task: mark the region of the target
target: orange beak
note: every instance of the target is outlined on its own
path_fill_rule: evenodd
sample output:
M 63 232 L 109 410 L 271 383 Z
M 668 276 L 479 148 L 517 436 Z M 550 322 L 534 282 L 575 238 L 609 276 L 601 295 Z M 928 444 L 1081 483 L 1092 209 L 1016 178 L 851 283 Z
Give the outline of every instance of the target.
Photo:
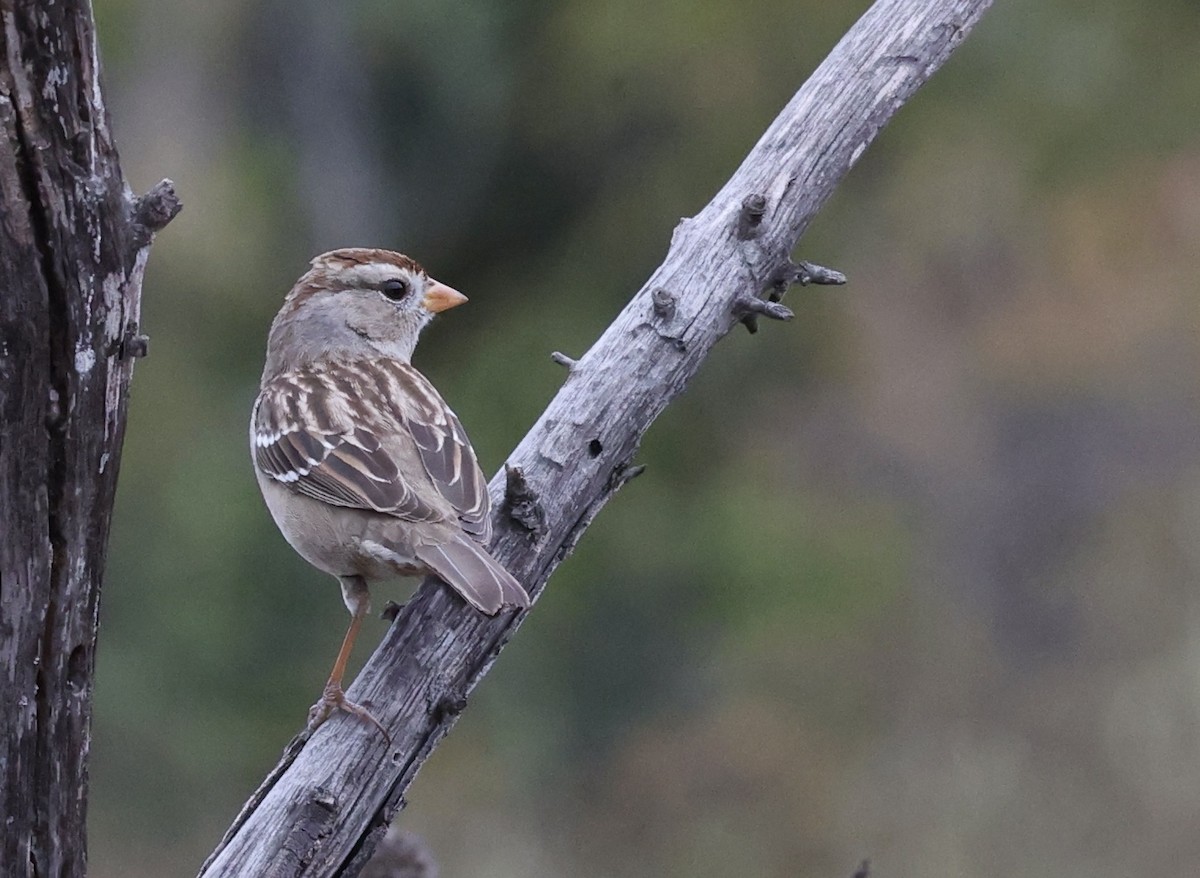
M 423 307 L 430 312 L 435 314 L 458 306 L 468 301 L 467 297 L 453 288 L 439 282 L 433 281 L 427 289 L 422 301 Z

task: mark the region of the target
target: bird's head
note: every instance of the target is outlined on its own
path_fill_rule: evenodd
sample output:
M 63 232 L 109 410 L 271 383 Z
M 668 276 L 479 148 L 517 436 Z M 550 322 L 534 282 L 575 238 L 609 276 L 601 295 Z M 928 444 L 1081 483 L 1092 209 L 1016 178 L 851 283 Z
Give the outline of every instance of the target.
M 327 252 L 311 260 L 311 269 L 293 286 L 273 324 L 268 347 L 267 372 L 279 372 L 326 359 L 351 359 L 381 356 L 410 361 L 420 333 L 435 314 L 466 302 L 466 296 L 431 278 L 417 262 L 402 254 L 381 249 L 350 248 Z

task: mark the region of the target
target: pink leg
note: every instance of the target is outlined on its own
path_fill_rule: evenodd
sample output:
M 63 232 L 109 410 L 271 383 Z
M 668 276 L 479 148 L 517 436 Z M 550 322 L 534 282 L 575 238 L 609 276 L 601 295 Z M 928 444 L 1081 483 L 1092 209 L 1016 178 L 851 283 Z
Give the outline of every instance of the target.
M 341 580 L 344 598 L 351 613 L 351 620 L 334 665 L 321 697 L 308 712 L 308 729 L 310 733 L 327 720 L 334 710 L 340 710 L 357 716 L 375 725 L 391 746 L 390 736 L 384 726 L 362 706 L 346 699 L 342 686 L 345 670 L 364 617 L 369 610 L 369 594 L 362 577 L 346 577 Z

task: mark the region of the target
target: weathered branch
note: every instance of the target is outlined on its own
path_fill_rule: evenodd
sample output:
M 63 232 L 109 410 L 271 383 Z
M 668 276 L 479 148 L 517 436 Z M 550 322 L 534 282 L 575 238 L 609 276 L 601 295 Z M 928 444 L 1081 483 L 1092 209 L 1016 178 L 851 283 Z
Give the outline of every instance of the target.
M 98 81 L 98 63 L 90 5 L 86 0 L 0 0 L 0 536 L 0 816 L 0 870 L 6 876 L 84 876 L 86 867 L 85 822 L 93 673 L 100 588 L 124 428 L 132 358 L 145 354 L 145 338 L 138 330 L 142 276 L 152 236 L 179 210 L 168 181 L 133 203 L 122 178 Z
M 884 124 L 950 55 L 989 5 L 989 0 L 879 0 L 849 32 L 778 117 L 726 185 L 702 212 L 678 225 L 665 261 L 583 358 L 554 357 L 569 368 L 564 386 L 491 484 L 496 530 L 492 551 L 536 596 L 600 509 L 633 471 L 628 466 L 649 423 L 682 391 L 718 340 L 745 316 L 791 314 L 774 300 L 792 281 L 836 280 L 835 274 L 790 265 L 788 257 L 805 227 Z M 524 619 L 525 612 L 489 618 L 470 610 L 445 587 L 428 581 L 398 614 L 391 629 L 350 690 L 352 699 L 368 705 L 393 735 L 390 749 L 368 725 L 335 717 L 307 740 L 295 739 L 276 768 L 250 800 L 204 868 L 204 876 L 320 876 L 356 874 L 403 801 L 403 794 L 422 764 L 452 726 L 467 697 Z

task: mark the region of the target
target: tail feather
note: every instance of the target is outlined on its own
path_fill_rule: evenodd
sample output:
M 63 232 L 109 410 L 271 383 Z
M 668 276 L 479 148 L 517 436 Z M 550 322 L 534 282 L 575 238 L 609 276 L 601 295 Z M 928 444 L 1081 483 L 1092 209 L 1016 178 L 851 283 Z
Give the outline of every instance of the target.
M 530 602 L 529 596 L 519 582 L 475 540 L 464 534 L 444 543 L 418 547 L 415 553 L 417 559 L 426 565 L 460 594 L 467 602 L 488 615 L 494 615 L 505 607 L 528 607 Z

